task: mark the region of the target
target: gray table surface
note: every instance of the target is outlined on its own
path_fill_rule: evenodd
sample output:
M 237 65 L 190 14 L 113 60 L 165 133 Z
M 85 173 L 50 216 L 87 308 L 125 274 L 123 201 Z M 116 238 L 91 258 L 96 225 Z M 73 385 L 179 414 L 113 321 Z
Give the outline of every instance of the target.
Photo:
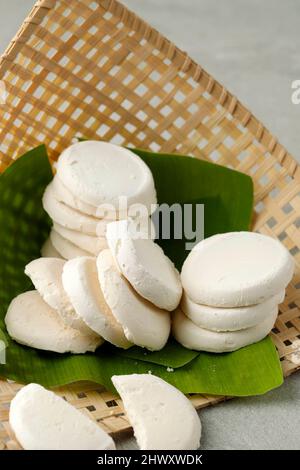
M 300 105 L 293 105 L 291 99 L 291 83 L 300 78 L 299 66 L 300 44 L 299 26 L 300 0 L 225 0 L 127 0 L 126 4 L 172 40 L 180 47 L 185 50 L 250 108 L 300 162 L 300 134 L 299 130 L 300 114 Z M 300 373 L 287 379 L 282 387 L 263 396 L 239 399 L 235 399 L 220 405 L 202 410 L 200 414 L 203 426 L 202 449 L 300 449 Z M 16 31 L 34 2 L 33 0 L 0 0 L 0 51 L 4 49 Z M 117 441 L 120 449 L 136 449 L 136 443 L 132 437 Z

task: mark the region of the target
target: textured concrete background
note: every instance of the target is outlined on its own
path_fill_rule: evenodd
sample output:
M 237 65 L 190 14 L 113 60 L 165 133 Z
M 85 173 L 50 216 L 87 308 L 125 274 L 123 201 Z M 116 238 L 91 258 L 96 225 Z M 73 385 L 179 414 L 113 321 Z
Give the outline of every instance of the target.
M 127 0 L 126 4 L 191 55 L 196 60 L 252 110 L 300 162 L 300 105 L 293 105 L 291 101 L 291 85 L 293 80 L 300 79 L 299 61 L 300 51 L 299 19 L 300 11 L 300 4 L 299 0 L 158 0 Z M 300 373 L 289 378 L 281 388 L 261 397 L 238 399 L 204 410 L 200 413 L 203 427 L 202 449 L 300 449 Z M 0 51 L 4 49 L 16 31 L 34 2 L 33 0 L 0 0 Z M 123 439 L 118 443 L 120 448 L 137 448 L 132 438 Z
M 300 9 L 300 0 L 137 0 L 127 0 L 125 3 L 173 41 L 181 48 L 185 50 L 210 73 L 238 97 L 279 139 L 300 162 L 300 106 L 291 103 L 291 84 L 293 80 L 300 79 L 299 61 L 300 47 L 299 21 Z

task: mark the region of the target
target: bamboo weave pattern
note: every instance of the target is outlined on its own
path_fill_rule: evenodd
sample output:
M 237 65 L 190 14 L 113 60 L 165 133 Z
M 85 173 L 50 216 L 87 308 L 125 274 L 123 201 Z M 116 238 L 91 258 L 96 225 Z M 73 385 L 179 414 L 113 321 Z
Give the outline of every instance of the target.
M 279 351 L 284 374 L 288 375 L 300 368 L 300 254 L 300 168 L 292 157 L 257 119 L 230 93 L 186 54 L 116 0 L 39 0 L 0 60 L 0 79 L 4 81 L 7 92 L 6 104 L 0 106 L 0 171 L 4 170 L 18 156 L 41 143 L 45 143 L 53 160 L 77 136 L 107 140 L 117 144 L 167 152 L 187 154 L 213 161 L 250 174 L 255 183 L 255 212 L 252 229 L 281 239 L 296 260 L 296 272 L 288 291 L 272 336 Z M 123 412 L 121 400 L 94 384 L 79 383 L 58 389 L 59 394 L 97 421 L 108 431 L 114 434 L 130 429 Z M 19 449 L 8 425 L 9 402 L 21 385 L 0 381 L 0 448 Z M 225 398 L 198 395 L 191 398 L 197 408 L 217 403 Z

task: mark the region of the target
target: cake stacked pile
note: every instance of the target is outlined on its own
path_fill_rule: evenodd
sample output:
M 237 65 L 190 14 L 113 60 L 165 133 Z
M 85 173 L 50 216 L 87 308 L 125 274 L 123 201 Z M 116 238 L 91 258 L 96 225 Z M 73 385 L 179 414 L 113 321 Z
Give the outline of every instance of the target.
M 80 256 L 96 256 L 107 247 L 105 236 L 107 226 L 111 221 L 123 219 L 129 216 L 134 219 L 139 226 L 151 236 L 153 229 L 149 217 L 156 208 L 156 193 L 153 177 L 149 168 L 139 157 L 129 150 L 109 143 L 97 141 L 83 141 L 75 144 L 67 148 L 60 156 L 56 165 L 56 174 L 44 193 L 43 204 L 45 210 L 53 221 L 53 227 L 48 239 L 42 249 L 42 256 L 49 257 L 59 257 L 70 259 Z
M 21 294 L 11 302 L 5 320 L 9 335 L 21 344 L 40 349 L 63 353 L 67 352 L 82 353 L 93 351 L 105 341 L 125 350 L 134 344 L 152 350 L 159 350 L 164 347 L 169 337 L 171 326 L 170 312 L 178 306 L 182 293 L 180 276 L 173 264 L 164 254 L 161 248 L 152 240 L 153 232 L 150 216 L 156 206 L 156 194 L 152 173 L 142 160 L 129 150 L 105 142 L 85 141 L 67 148 L 58 159 L 56 175 L 44 193 L 43 204 L 54 224 L 49 239 L 43 247 L 43 257 L 33 261 L 25 267 L 25 272 L 31 280 L 35 290 Z
M 136 226 L 130 218 L 107 224 L 106 240 L 110 248 L 102 251 L 97 257 L 83 256 L 67 260 L 50 257 L 42 257 L 31 262 L 26 266 L 25 271 L 36 289 L 17 296 L 10 304 L 5 319 L 7 329 L 11 337 L 21 344 L 40 349 L 63 353 L 67 352 L 82 353 L 93 351 L 105 341 L 125 350 L 134 344 L 153 351 L 162 349 L 168 341 L 171 327 L 170 312 L 178 306 L 182 295 L 180 276 L 174 265 L 155 242 L 146 238 L 137 238 Z
M 288 250 L 277 240 L 261 234 L 250 232 L 234 232 L 214 236 L 202 241 L 194 247 L 183 265 L 181 276 L 184 291 L 181 303 L 174 316 L 173 327 L 173 332 L 176 339 L 187 348 L 212 352 L 222 352 L 233 351 L 262 339 L 270 332 L 274 325 L 278 314 L 278 305 L 284 300 L 286 287 L 291 280 L 294 270 L 294 261 Z

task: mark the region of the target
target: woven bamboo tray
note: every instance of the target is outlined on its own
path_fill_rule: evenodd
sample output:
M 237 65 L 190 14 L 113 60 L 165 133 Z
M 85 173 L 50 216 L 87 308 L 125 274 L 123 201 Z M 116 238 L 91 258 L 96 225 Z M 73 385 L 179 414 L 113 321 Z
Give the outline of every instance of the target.
M 45 143 L 53 160 L 71 142 L 75 135 L 106 140 L 119 144 L 165 152 L 176 152 L 205 158 L 252 175 L 255 186 L 255 212 L 252 229 L 281 239 L 296 260 L 296 271 L 272 335 L 278 349 L 285 377 L 300 368 L 300 254 L 300 168 L 292 157 L 257 119 L 231 94 L 187 55 L 150 26 L 115 0 L 39 0 L 0 60 L 0 79 L 4 80 L 7 92 L 7 104 L 0 106 L 0 171 L 4 170 L 18 156 L 41 143 Z M 78 383 L 57 390 L 60 395 L 95 420 L 109 432 L 114 434 L 129 430 L 130 426 L 123 412 L 122 401 L 96 384 Z M 10 401 L 21 385 L 0 381 L 0 448 L 19 449 L 7 421 Z M 190 398 L 197 408 L 215 404 L 226 398 L 195 395 Z

